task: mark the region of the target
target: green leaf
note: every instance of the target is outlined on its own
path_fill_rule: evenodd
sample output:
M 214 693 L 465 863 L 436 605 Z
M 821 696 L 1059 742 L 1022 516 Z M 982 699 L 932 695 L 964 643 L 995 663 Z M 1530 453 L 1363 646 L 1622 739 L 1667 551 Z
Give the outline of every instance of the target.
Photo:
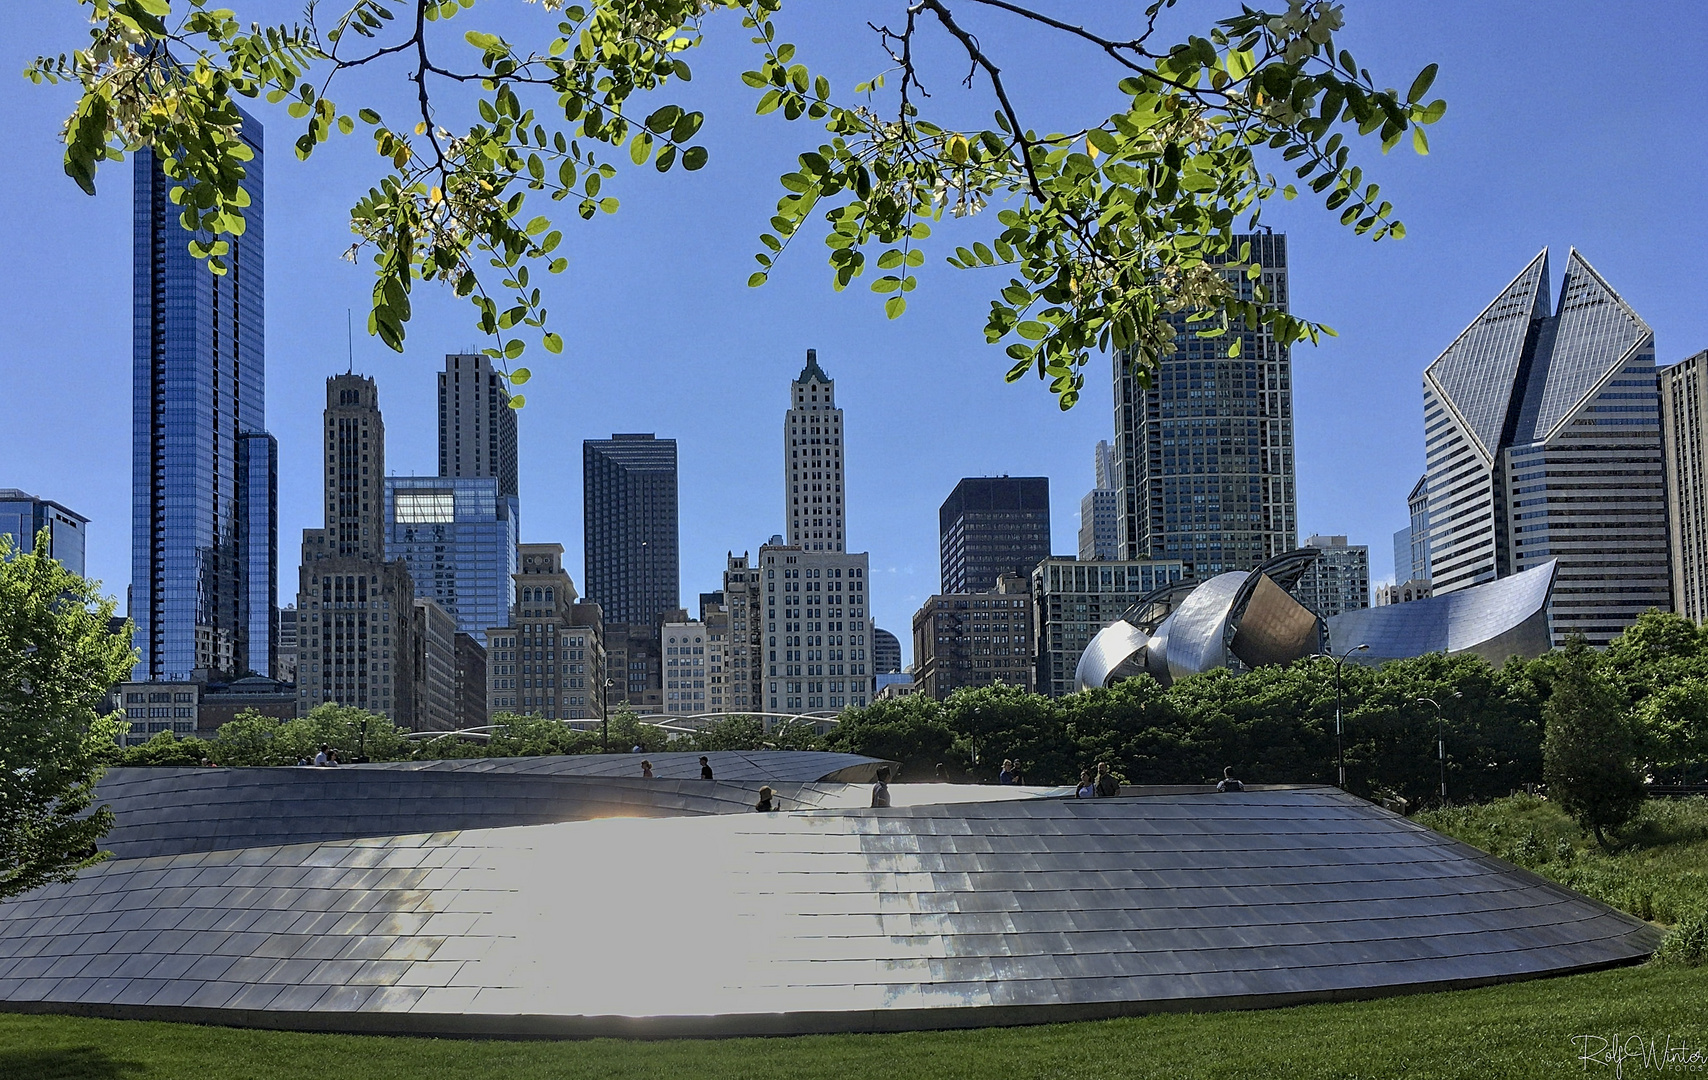
M 751 288 L 755 288 L 764 284 L 768 279 L 768 274 L 762 271 L 758 271 L 750 275 L 747 284 Z
M 515 359 L 520 357 L 525 350 L 525 343 L 519 338 L 515 338 L 506 343 L 503 350 L 504 355 L 506 359 Z
M 682 156 L 682 163 L 684 170 L 695 171 L 703 167 L 707 160 L 708 154 L 704 147 L 695 146 L 687 149 Z
M 1418 75 L 1411 86 L 1407 98 L 1408 103 L 1416 103 L 1428 92 L 1436 77 L 1438 70 L 1438 64 L 1430 63 Z
M 531 370 L 525 367 L 518 367 L 509 373 L 508 379 L 512 385 L 521 385 L 527 382 L 531 377 Z
M 526 400 L 525 395 L 517 394 L 511 396 L 508 403 L 508 407 L 514 410 L 518 410 L 524 407 Z
M 1020 323 L 1016 328 L 1016 332 L 1022 337 L 1032 341 L 1040 340 L 1047 336 L 1049 329 L 1046 325 L 1040 322 L 1028 320 Z
M 606 214 L 614 214 L 619 209 L 619 201 L 613 197 L 607 197 L 599 201 L 599 209 Z
M 898 295 L 891 298 L 885 303 L 885 311 L 887 318 L 894 320 L 903 314 L 906 308 L 906 301 L 904 297 Z
M 1414 150 L 1420 155 L 1428 155 L 1429 151 L 1428 142 L 1425 132 L 1422 127 L 1413 127 L 1412 132 L 1412 139 Z
M 643 132 L 636 135 L 630 143 L 630 156 L 635 165 L 644 164 L 651 156 L 652 139 L 649 134 Z

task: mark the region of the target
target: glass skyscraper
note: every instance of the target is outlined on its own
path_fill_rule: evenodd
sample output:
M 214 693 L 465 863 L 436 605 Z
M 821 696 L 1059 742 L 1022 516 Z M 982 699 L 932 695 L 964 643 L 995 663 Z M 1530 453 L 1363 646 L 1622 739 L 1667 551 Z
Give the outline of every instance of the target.
M 1547 251 L 1541 252 L 1428 368 L 1423 378 L 1427 476 L 1428 560 L 1435 594 L 1439 596 L 1559 560 L 1550 613 L 1556 643 L 1580 632 L 1594 645 L 1604 645 L 1646 610 L 1670 608 L 1666 505 L 1654 341 L 1651 329 L 1574 250 L 1569 256 L 1557 307 L 1551 313 Z
M 37 537 L 45 528 L 48 532 L 48 548 L 40 553 L 54 559 L 67 569 L 82 577 L 85 572 L 85 530 L 88 519 L 57 502 L 41 499 L 18 489 L 0 489 L 0 533 L 11 535 L 17 552 L 28 553 L 35 551 Z
M 679 608 L 678 482 L 676 441 L 649 434 L 615 434 L 608 440 L 584 440 L 584 549 L 587 599 L 599 604 L 606 624 L 623 623 L 650 626 L 657 615 Z
M 243 236 L 231 238 L 227 273 L 217 276 L 186 250 L 192 236 L 182 227 L 169 180 L 151 149 L 134 155 L 133 344 L 133 465 L 131 611 L 141 656 L 132 676 L 139 681 L 188 680 L 197 668 L 234 676 L 248 670 L 271 677 L 276 652 L 272 614 L 276 596 L 276 448 L 264 429 L 264 204 L 262 127 L 243 112 L 242 137 L 253 153 L 241 182 L 249 198 Z
M 514 598 L 514 576 L 518 571 L 517 497 L 500 494 L 498 477 L 389 477 L 385 480 L 386 558 L 404 560 L 413 579 L 415 597 L 433 599 L 456 620 L 457 629 L 486 645 L 487 629 L 507 625 Z
M 1146 381 L 1132 371 L 1129 356 L 1118 352 L 1114 359 L 1115 453 L 1121 492 L 1118 502 L 1118 557 L 1127 560 L 1181 560 L 1187 578 L 1204 579 L 1227 571 L 1251 569 L 1268 558 L 1296 548 L 1297 535 L 1290 349 L 1260 328 L 1234 327 L 1226 337 L 1199 339 L 1188 327 L 1186 314 L 1170 317 L 1176 328 L 1175 350 Z M 1231 258 L 1248 241 L 1270 303 L 1286 311 L 1289 302 L 1286 237 L 1282 234 L 1235 235 Z M 1250 297 L 1253 284 L 1244 274 L 1229 274 L 1229 284 Z M 1241 343 L 1238 356 L 1227 355 L 1234 337 Z

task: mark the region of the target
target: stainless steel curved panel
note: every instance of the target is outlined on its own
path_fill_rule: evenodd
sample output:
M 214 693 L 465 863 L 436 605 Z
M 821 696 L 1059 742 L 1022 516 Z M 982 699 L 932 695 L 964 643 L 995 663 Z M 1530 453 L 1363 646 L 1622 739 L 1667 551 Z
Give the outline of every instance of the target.
M 1317 616 L 1264 574 L 1254 574 L 1255 582 L 1230 644 L 1231 652 L 1249 667 L 1290 663 L 1319 650 L 1320 646 Z
M 1558 563 L 1552 560 L 1530 570 L 1475 587 L 1407 603 L 1349 611 L 1328 620 L 1331 647 L 1340 651 L 1362 644 L 1370 644 L 1370 649 L 1353 657 L 1364 664 L 1420 656 L 1430 652 L 1475 653 L 1497 664 L 1514 655 L 1531 659 L 1551 649 L 1547 611 Z
M 1075 671 L 1075 691 L 1106 687 L 1121 677 L 1143 671 L 1144 653 L 1149 638 L 1143 631 L 1124 620 L 1118 620 L 1101 630 L 1095 635 L 1082 654 Z
M 1165 654 L 1167 669 L 1174 680 L 1227 666 L 1226 630 L 1234 602 L 1248 576 L 1248 572 L 1228 572 L 1204 582 L 1185 599 L 1170 618 L 1171 625 Z

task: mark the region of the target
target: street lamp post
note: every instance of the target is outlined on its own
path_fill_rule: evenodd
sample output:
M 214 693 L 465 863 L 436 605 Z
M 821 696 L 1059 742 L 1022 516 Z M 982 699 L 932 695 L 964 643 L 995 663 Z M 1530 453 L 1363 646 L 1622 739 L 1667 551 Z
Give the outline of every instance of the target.
M 1344 760 L 1342 709 L 1342 667 L 1352 653 L 1367 650 L 1371 647 L 1367 643 L 1358 645 L 1337 656 L 1335 653 L 1315 654 L 1335 661 L 1335 681 L 1336 695 L 1335 728 L 1337 748 L 1337 763 L 1338 785 L 1342 790 L 1346 790 L 1346 774 Z
M 1434 707 L 1438 721 L 1437 742 L 1440 784 L 1440 796 L 1444 806 L 1447 801 L 1447 787 L 1445 773 L 1445 750 L 1444 723 L 1440 704 L 1432 698 L 1426 697 L 1419 697 L 1417 703 L 1426 703 Z M 1454 690 L 1452 697 L 1461 698 L 1463 694 Z
M 604 686 L 604 707 L 602 713 L 602 737 L 601 750 L 602 754 L 608 753 L 609 719 L 611 689 L 615 681 L 607 677 Z

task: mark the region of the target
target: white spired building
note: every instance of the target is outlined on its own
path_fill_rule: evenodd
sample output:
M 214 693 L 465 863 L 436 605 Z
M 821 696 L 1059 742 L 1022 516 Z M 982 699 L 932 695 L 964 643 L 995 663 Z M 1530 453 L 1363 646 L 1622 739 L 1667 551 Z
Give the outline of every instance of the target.
M 834 404 L 834 383 L 819 367 L 814 349 L 806 350 L 806 366 L 791 387 L 791 407 L 785 416 L 785 474 L 787 478 L 788 543 L 806 552 L 841 552 L 845 550 L 844 522 L 843 412 Z
M 1607 643 L 1646 609 L 1670 607 L 1666 507 L 1653 333 L 1646 324 L 1574 250 L 1570 253 L 1557 308 L 1550 314 L 1547 252 L 1542 252 L 1423 374 L 1430 573 L 1437 596 L 1559 560 L 1550 612 L 1555 643 L 1576 632 L 1598 645 Z

